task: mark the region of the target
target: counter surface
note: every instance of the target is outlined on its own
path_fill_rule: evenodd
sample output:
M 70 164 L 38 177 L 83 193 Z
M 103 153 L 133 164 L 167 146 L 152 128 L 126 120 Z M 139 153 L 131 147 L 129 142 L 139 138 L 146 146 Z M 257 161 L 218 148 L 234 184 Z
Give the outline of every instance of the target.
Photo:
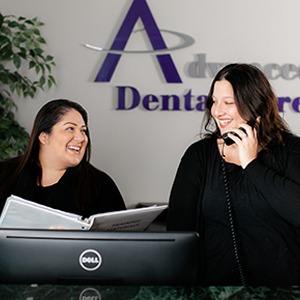
M 167 300 L 172 299 L 176 300 L 197 299 L 213 300 L 218 299 L 218 300 L 229 299 L 235 300 L 242 299 L 256 300 L 260 299 L 283 300 L 300 299 L 300 287 L 279 288 L 255 287 L 189 287 L 155 286 L 143 286 L 139 287 L 133 286 L 92 286 L 70 285 L 0 285 L 0 300 L 35 300 L 39 299 L 46 300 L 62 300 L 66 299 L 79 300 L 103 300 L 107 299 L 112 300 L 137 300 L 162 299 Z

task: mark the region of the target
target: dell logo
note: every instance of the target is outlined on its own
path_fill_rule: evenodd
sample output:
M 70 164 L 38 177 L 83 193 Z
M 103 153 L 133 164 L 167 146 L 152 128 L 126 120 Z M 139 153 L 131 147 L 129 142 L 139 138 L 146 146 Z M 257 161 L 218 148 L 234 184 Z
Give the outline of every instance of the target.
M 102 300 L 101 295 L 99 291 L 93 288 L 85 288 L 81 293 L 79 297 L 79 300 Z
M 83 257 L 82 259 L 82 263 L 86 264 L 85 263 L 91 264 L 89 263 L 98 264 L 99 262 L 99 261 L 97 257 Z
M 88 271 L 93 271 L 97 270 L 100 266 L 102 262 L 102 259 L 100 254 L 96 250 L 90 249 L 86 249 L 88 250 L 83 251 L 80 256 L 79 259 L 79 263 L 82 268 Z

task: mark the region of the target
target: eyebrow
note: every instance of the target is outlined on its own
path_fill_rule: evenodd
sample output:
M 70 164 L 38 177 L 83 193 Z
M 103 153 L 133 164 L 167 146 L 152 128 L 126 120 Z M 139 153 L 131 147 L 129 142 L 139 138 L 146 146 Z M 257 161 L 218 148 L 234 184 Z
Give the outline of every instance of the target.
M 71 124 L 72 125 L 77 126 L 79 125 L 73 122 L 67 122 L 62 125 L 67 125 Z M 88 126 L 84 124 L 79 127 L 86 127 Z
M 222 97 L 224 99 L 231 99 L 235 100 L 234 96 L 228 96 L 230 95 Z M 216 96 L 212 95 L 212 98 L 217 99 Z

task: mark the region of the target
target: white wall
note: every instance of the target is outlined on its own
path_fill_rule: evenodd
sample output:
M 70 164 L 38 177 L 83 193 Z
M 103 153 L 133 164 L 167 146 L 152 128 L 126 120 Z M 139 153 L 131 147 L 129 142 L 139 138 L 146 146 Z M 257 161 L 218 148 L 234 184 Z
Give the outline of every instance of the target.
M 183 84 L 166 84 L 154 54 L 131 54 L 123 55 L 111 81 L 107 83 L 94 83 L 94 78 L 104 60 L 105 54 L 85 48 L 81 44 L 88 43 L 109 48 L 133 0 L 90 0 L 86 1 L 72 0 L 0 0 L 1 13 L 20 15 L 30 18 L 36 16 L 45 23 L 41 30 L 47 41 L 47 52 L 55 56 L 57 67 L 53 70 L 58 85 L 49 91 L 39 92 L 35 99 L 19 99 L 17 103 L 19 107 L 18 121 L 30 131 L 34 117 L 41 105 L 53 98 L 68 98 L 79 102 L 89 111 L 93 150 L 92 162 L 99 168 L 111 175 L 118 185 L 128 206 L 141 202 L 167 202 L 170 189 L 180 158 L 187 146 L 198 138 L 203 113 L 195 111 L 149 111 L 139 108 L 129 111 L 116 111 L 117 94 L 116 87 L 124 85 L 136 87 L 142 95 L 151 94 L 159 95 L 166 94 L 184 95 L 190 88 L 194 95 L 205 95 L 209 88 L 211 78 L 192 78 L 187 71 L 189 65 L 199 53 L 206 53 L 207 62 L 241 62 L 266 64 L 271 63 L 300 65 L 299 14 L 300 4 L 298 0 L 281 1 L 277 0 L 253 0 L 249 1 L 231 0 L 223 1 L 209 0 L 147 0 L 149 6 L 160 29 L 170 30 L 187 34 L 195 39 L 195 44 L 187 48 L 171 52 L 172 57 L 183 81 Z M 292 80 L 280 79 L 270 80 L 278 96 L 287 96 L 295 98 L 300 96 L 299 76 Z M 130 38 L 127 49 L 150 49 L 146 34 L 138 33 Z M 296 133 L 300 134 L 299 113 L 287 106 L 283 115 Z M 165 40 L 170 48 L 176 41 L 166 35 Z M 140 22 L 136 28 L 142 28 Z

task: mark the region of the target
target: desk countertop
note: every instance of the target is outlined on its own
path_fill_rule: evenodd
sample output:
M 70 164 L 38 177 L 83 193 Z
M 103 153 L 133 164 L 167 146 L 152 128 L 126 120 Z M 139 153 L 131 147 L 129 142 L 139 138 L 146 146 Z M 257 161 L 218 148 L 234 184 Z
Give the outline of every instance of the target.
M 59 285 L 6 285 L 0 285 L 0 300 L 35 300 L 39 299 L 44 300 L 62 300 L 66 299 L 79 300 L 103 300 L 107 299 L 112 300 L 147 300 L 151 299 L 178 300 L 196 299 L 215 300 L 227 300 L 232 299 L 236 300 L 243 299 L 256 300 L 261 299 L 280 300 L 285 299 L 289 300 L 294 299 L 300 299 L 300 287 L 281 288 L 251 287 L 178 287 L 156 286 L 145 286 L 141 287 L 131 286 L 103 286 Z

